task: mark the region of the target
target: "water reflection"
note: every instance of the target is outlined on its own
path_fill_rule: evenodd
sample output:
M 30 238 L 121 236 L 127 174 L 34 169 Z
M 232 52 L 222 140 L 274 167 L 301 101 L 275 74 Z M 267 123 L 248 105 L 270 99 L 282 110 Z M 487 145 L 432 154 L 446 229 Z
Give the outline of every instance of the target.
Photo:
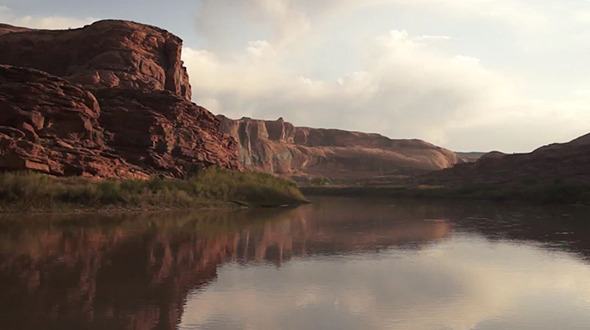
M 0 222 L 0 323 L 6 329 L 119 329 L 230 328 L 356 329 L 371 328 L 443 329 L 479 328 L 486 329 L 525 328 L 590 328 L 590 269 L 584 260 L 590 255 L 588 211 L 580 208 L 548 209 L 534 207 L 481 204 L 454 205 L 328 198 L 311 205 L 291 210 L 259 210 L 255 211 L 94 216 L 42 216 L 30 219 L 6 219 Z

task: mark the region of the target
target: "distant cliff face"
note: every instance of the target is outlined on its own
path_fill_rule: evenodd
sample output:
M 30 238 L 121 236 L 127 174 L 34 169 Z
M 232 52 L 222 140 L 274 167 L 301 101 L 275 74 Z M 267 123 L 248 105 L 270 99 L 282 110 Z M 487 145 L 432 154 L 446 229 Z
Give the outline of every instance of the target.
M 84 28 L 68 30 L 32 30 L 7 26 L 0 26 L 0 63 L 33 68 L 65 78 L 71 82 L 79 83 L 90 89 L 121 87 L 140 89 L 146 91 L 157 90 L 167 90 L 187 100 L 191 100 L 191 88 L 186 70 L 181 60 L 182 39 L 164 30 L 154 27 L 127 21 L 106 20 L 97 22 Z M 15 33 L 2 33 L 7 31 Z
M 557 183 L 590 184 L 590 133 L 568 143 L 547 145 L 527 154 L 503 154 L 499 152 L 492 152 L 483 156 L 474 163 L 460 164 L 452 168 L 437 172 L 430 173 L 418 179 L 423 182 L 448 185 L 483 184 L 503 184 L 531 182 L 550 184 Z
M 78 175 L 95 177 L 144 178 L 158 175 L 184 177 L 199 169 L 215 165 L 224 168 L 240 168 L 237 157 L 237 145 L 233 139 L 219 130 L 219 121 L 209 111 L 190 102 L 191 93 L 188 77 L 180 59 L 182 40 L 168 32 L 154 27 L 123 21 L 101 21 L 80 29 L 58 31 L 36 30 L 0 25 L 0 129 L 0 170 L 33 170 L 56 175 Z
M 296 127 L 282 119 L 275 121 L 256 120 L 248 118 L 233 120 L 223 116 L 217 116 L 221 121 L 221 129 L 238 141 L 240 162 L 246 169 L 263 171 L 298 178 L 309 178 L 322 176 L 335 180 L 351 180 L 392 175 L 407 175 L 448 168 L 461 161 L 454 152 L 430 144 L 420 140 L 393 140 L 380 135 L 331 129 L 317 129 L 302 127 Z

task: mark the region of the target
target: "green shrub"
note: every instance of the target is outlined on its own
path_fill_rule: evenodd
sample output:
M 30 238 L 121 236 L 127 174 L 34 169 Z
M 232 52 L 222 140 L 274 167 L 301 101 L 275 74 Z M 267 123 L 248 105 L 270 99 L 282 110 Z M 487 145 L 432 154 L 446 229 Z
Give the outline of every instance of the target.
M 212 168 L 198 172 L 195 176 L 185 180 L 166 178 L 156 178 L 149 180 L 109 180 L 95 181 L 79 177 L 57 178 L 41 174 L 28 172 L 0 173 L 0 203 L 7 207 L 16 206 L 20 209 L 29 209 L 34 207 L 49 208 L 59 205 L 65 206 L 70 205 L 97 207 L 108 205 L 121 205 L 142 207 L 147 206 L 179 206 L 186 207 L 202 205 L 206 201 L 237 201 L 259 206 L 270 206 L 303 202 L 305 198 L 293 182 L 263 173 L 249 172 L 245 173 L 236 171 Z

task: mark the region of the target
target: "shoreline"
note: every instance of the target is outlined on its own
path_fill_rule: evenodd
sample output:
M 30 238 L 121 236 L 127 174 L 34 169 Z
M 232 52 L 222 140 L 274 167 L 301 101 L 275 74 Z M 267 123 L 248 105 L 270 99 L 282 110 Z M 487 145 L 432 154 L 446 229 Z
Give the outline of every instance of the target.
M 194 177 L 186 179 L 158 178 L 147 180 L 120 180 L 114 179 L 96 180 L 80 177 L 56 177 L 30 172 L 0 173 L 0 214 L 31 213 L 108 213 L 122 212 L 194 209 L 194 210 L 260 208 L 301 205 L 309 202 L 293 182 L 264 173 L 252 172 L 243 172 L 212 168 L 196 173 Z
M 49 207 L 51 208 L 37 208 L 29 210 L 25 210 L 10 206 L 6 207 L 0 207 L 0 218 L 5 215 L 16 215 L 20 214 L 31 215 L 49 214 L 54 215 L 65 214 L 63 215 L 82 214 L 117 214 L 138 213 L 190 211 L 234 211 L 260 209 L 281 209 L 294 208 L 312 203 L 308 201 L 295 203 L 275 205 L 258 206 L 254 205 L 246 205 L 243 203 L 216 201 L 211 201 L 211 203 L 197 206 L 158 206 L 140 207 L 120 205 L 112 205 L 105 207 L 82 207 L 78 208 L 68 205 Z
M 527 185 L 507 184 L 505 185 L 473 185 L 453 187 L 435 186 L 316 186 L 300 187 L 301 192 L 307 196 L 377 197 L 382 197 L 421 200 L 473 200 L 503 202 L 525 202 L 539 204 L 574 205 L 581 205 L 590 206 L 590 186 L 584 185 Z

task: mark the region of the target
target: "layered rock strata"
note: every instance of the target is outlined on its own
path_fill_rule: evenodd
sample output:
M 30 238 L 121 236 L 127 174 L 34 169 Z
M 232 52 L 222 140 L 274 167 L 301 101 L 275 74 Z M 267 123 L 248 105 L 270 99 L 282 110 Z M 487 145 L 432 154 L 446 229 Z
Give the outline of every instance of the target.
M 337 181 L 347 181 L 365 178 L 396 175 L 411 175 L 450 167 L 462 161 L 455 153 L 420 140 L 394 140 L 381 135 L 346 131 L 333 129 L 318 129 L 303 127 L 297 127 L 281 118 L 276 121 L 268 121 L 245 118 L 233 120 L 223 116 L 217 116 L 221 121 L 221 130 L 235 138 L 239 146 L 240 162 L 245 169 L 263 171 L 296 178 L 305 179 L 322 176 Z
M 209 111 L 190 102 L 191 92 L 187 74 L 180 57 L 182 42 L 179 38 L 161 29 L 132 22 L 111 20 L 97 22 L 81 29 L 57 31 L 37 30 L 0 25 L 0 103 L 0 170 L 32 170 L 57 175 L 79 175 L 92 177 L 145 178 L 156 176 L 186 177 L 198 170 L 211 166 L 238 169 L 237 145 L 233 139 L 219 130 L 219 121 Z

